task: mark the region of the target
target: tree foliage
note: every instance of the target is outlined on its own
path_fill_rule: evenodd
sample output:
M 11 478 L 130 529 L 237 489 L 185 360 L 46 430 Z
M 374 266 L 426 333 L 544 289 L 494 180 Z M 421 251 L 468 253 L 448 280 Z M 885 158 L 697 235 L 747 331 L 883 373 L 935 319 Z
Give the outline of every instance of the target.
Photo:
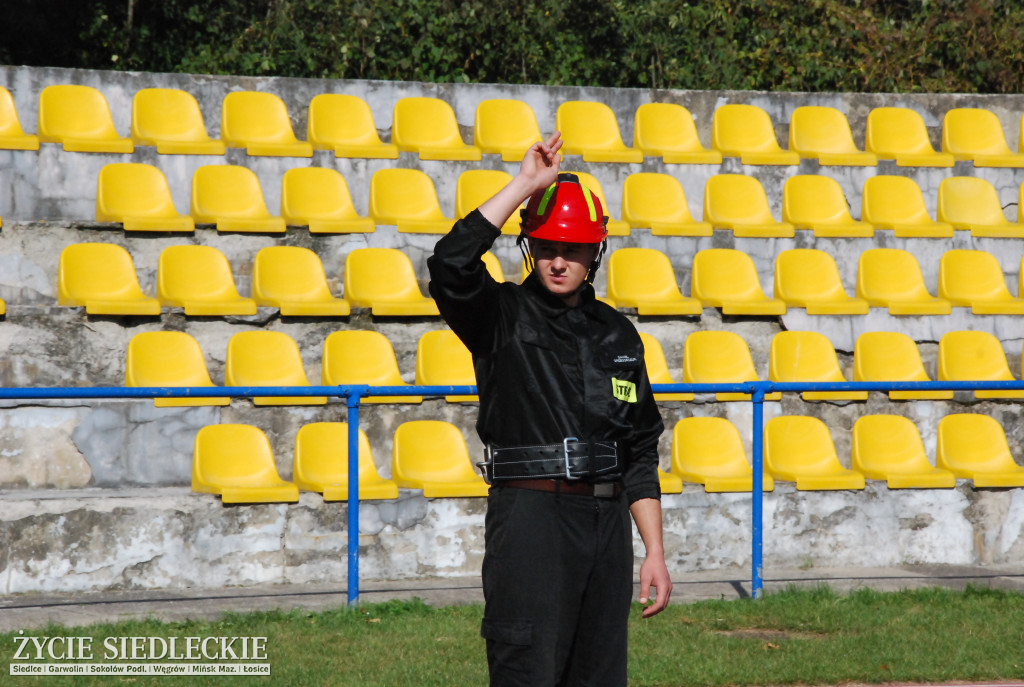
M 19 56 L 20 46 L 0 40 L 0 61 L 44 64 L 46 59 L 68 66 L 152 71 L 452 82 L 522 83 L 689 89 L 886 92 L 906 91 L 1014 93 L 1024 90 L 1024 1 L 1014 0 L 581 0 L 223 0 L 213 3 L 190 0 L 94 0 L 86 9 L 75 35 L 65 36 L 64 50 Z M 17 1 L 25 18 L 68 0 Z

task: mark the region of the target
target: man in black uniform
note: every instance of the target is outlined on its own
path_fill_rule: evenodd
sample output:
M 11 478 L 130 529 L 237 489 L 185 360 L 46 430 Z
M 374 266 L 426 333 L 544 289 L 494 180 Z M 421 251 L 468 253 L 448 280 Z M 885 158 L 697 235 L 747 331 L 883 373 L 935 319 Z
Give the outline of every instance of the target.
M 480 401 L 477 430 L 486 448 L 485 475 L 492 484 L 488 499 L 483 580 L 486 606 L 481 632 L 486 641 L 491 685 L 626 685 L 627 624 L 633 579 L 631 512 L 647 552 L 639 574 L 644 618 L 662 611 L 668 603 L 672 586 L 664 559 L 658 467 L 658 442 L 664 427 L 646 375 L 642 342 L 631 322 L 595 298 L 591 282 L 604 250 L 607 220 L 598 198 L 573 175 L 559 175 L 561 139 L 558 133 L 528 150 L 514 180 L 455 226 L 437 245 L 429 262 L 430 290 L 447 322 L 473 354 Z M 500 234 L 499 228 L 528 199 L 519 240 L 534 268 L 522 285 L 494 282 L 480 259 Z

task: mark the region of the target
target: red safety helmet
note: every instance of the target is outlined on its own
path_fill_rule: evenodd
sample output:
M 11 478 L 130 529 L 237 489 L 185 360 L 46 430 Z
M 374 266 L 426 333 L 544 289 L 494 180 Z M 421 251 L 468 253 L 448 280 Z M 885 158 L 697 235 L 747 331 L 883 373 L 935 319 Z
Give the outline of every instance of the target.
M 531 197 L 526 208 L 521 211 L 521 233 L 528 238 L 571 243 L 601 243 L 607 236 L 607 216 L 603 216 L 603 209 L 600 200 L 575 174 L 563 173 L 558 175 L 557 181 L 546 189 L 535 192 Z

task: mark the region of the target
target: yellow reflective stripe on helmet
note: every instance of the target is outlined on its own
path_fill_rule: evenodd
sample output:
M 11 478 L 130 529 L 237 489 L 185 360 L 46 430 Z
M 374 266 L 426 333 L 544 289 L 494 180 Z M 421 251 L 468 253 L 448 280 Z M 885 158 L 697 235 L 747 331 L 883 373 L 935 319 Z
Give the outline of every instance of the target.
M 591 221 L 597 221 L 597 215 L 595 205 L 594 205 L 592 193 L 588 187 L 581 182 L 580 183 L 581 188 L 588 207 Z
M 538 206 L 537 211 L 537 216 L 543 216 L 547 205 L 557 188 L 558 183 L 557 181 L 550 185 L 545 192 Z

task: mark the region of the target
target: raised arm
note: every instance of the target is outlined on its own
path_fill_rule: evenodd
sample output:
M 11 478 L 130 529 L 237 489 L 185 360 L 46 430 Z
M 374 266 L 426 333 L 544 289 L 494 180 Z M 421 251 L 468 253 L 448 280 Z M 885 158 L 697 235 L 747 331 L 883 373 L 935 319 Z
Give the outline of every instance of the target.
M 512 181 L 479 207 L 481 214 L 494 226 L 501 227 L 535 191 L 546 188 L 556 181 L 560 164 L 560 156 L 559 151 L 562 145 L 560 133 L 556 131 L 547 141 L 534 144 L 525 154 L 520 166 L 519 172 Z

